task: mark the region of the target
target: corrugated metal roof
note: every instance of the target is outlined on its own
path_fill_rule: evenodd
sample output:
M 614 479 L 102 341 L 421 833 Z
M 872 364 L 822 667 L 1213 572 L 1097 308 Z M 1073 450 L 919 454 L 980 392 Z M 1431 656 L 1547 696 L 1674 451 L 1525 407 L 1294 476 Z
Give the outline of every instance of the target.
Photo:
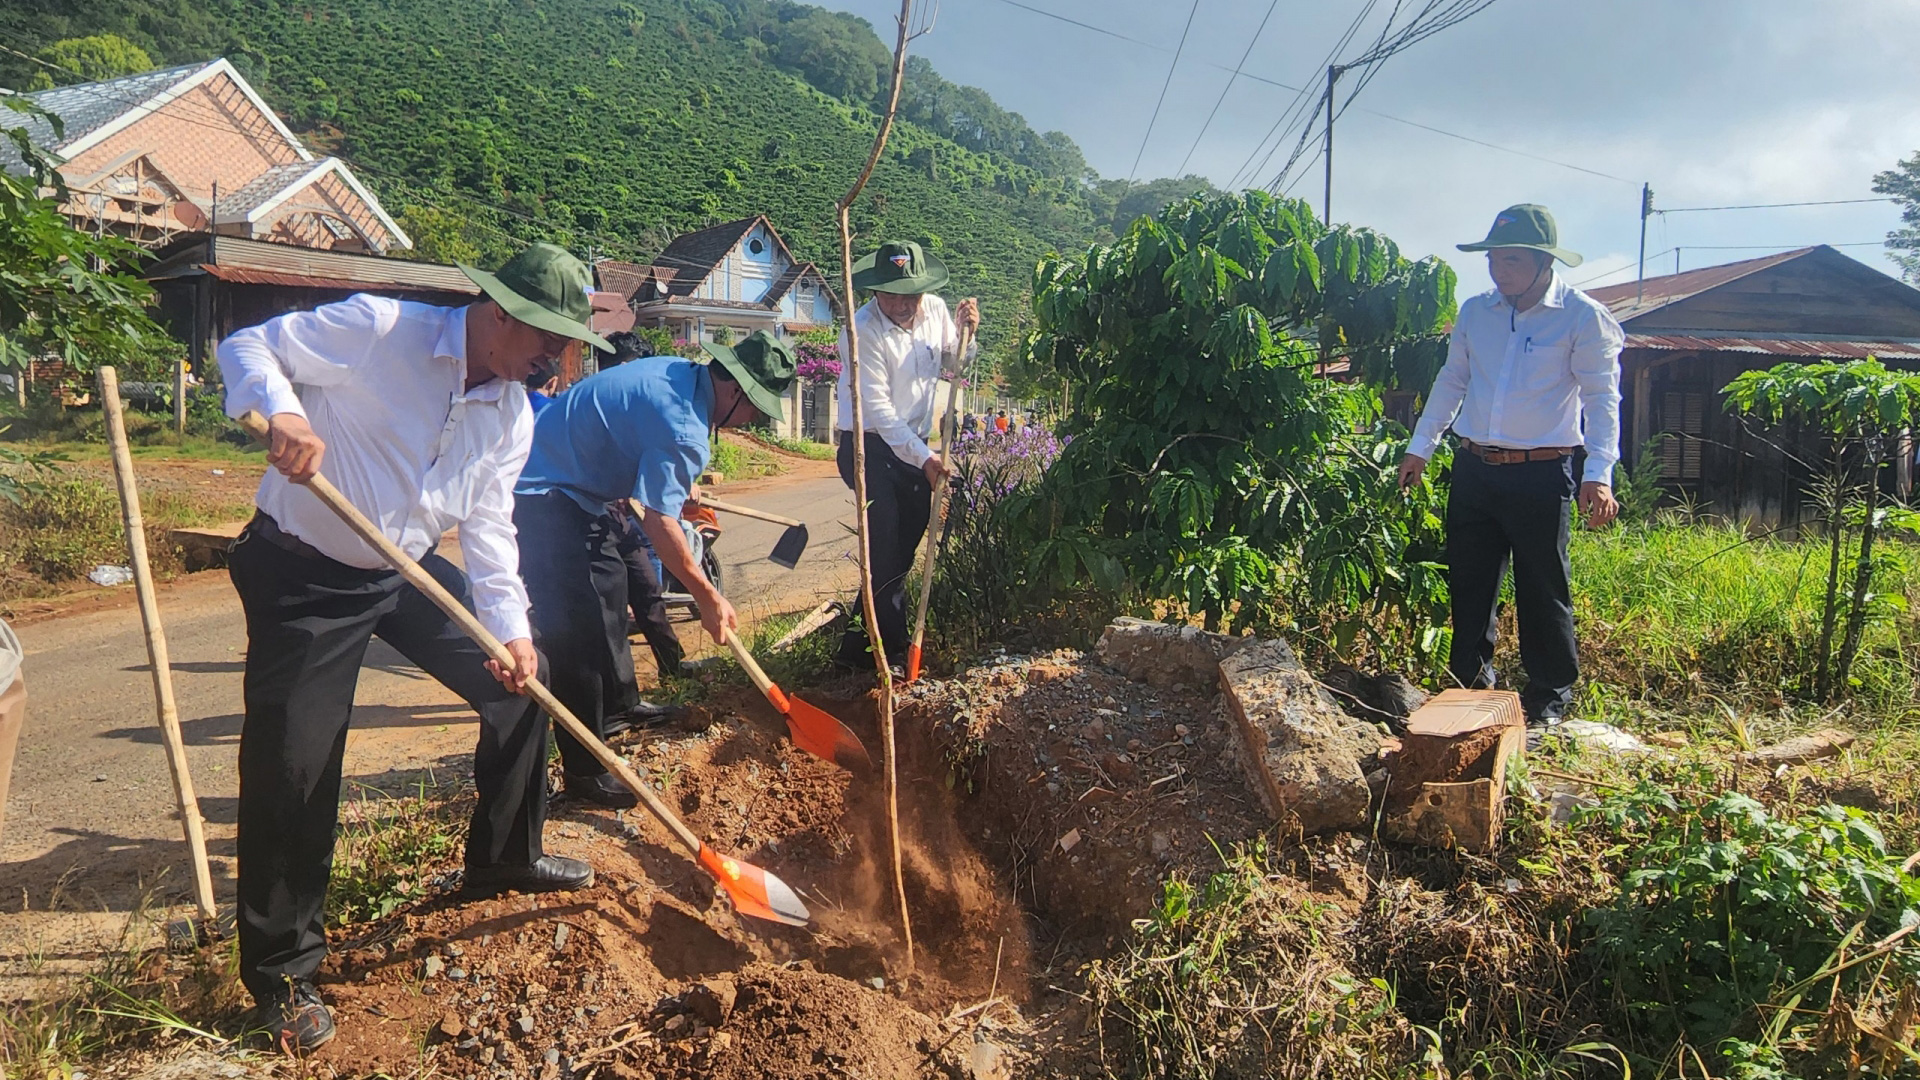
M 0 108 L 0 129 L 26 128 L 34 145 L 51 150 L 79 139 L 137 107 L 217 61 L 204 61 L 117 78 L 26 93 L 21 96 L 61 118 L 65 128 L 57 143 L 51 125 L 43 118 L 30 116 Z M 0 166 L 10 171 L 24 165 L 10 140 L 0 141 Z
M 1618 320 L 1624 321 L 1683 300 L 1765 269 L 1805 256 L 1817 248 L 1808 247 L 1756 258 L 1646 279 L 1643 283 L 1630 282 L 1584 290 L 1592 298 L 1606 305 Z
M 201 268 L 214 277 L 233 284 L 268 285 L 353 291 L 360 291 L 371 287 L 369 282 L 345 279 L 267 271 L 211 264 L 201 264 Z M 402 291 L 440 294 L 456 291 L 468 295 L 475 295 L 479 291 L 469 283 L 467 289 L 455 290 L 441 286 L 414 282 L 381 282 L 376 287 L 383 291 Z
M 1666 351 L 1717 351 L 1762 354 L 1804 359 L 1858 359 L 1875 356 L 1883 360 L 1920 360 L 1920 342 L 1858 341 L 1736 337 L 1632 333 L 1627 335 L 1625 347 Z

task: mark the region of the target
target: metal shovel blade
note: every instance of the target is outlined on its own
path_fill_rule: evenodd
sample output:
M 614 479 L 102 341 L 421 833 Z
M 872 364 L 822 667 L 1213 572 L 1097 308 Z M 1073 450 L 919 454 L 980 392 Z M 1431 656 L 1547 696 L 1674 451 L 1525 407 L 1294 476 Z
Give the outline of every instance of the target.
M 800 749 L 835 764 L 851 773 L 859 774 L 873 769 L 871 757 L 858 737 L 841 721 L 831 714 L 796 697 L 787 696 L 785 713 L 792 741 Z
M 709 845 L 702 843 L 697 860 L 721 885 L 736 909 L 743 915 L 793 926 L 806 926 L 811 913 L 789 886 L 776 876 L 750 864 L 721 855 Z
M 808 526 L 802 524 L 787 528 L 768 556 L 769 561 L 790 570 L 796 567 L 809 542 Z

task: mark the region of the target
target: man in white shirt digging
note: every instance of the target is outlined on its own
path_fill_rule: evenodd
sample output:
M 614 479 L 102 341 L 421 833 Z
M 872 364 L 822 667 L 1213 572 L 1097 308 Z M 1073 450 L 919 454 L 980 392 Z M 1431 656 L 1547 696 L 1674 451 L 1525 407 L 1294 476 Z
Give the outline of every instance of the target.
M 951 314 L 942 298 L 930 294 L 948 284 L 949 274 L 940 260 L 912 242 L 885 244 L 854 266 L 854 288 L 871 292 L 873 297 L 854 314 L 861 354 L 857 376 L 849 359 L 847 334 L 840 336 L 842 363 L 838 401 L 839 426 L 845 434 L 838 447 L 837 468 L 846 486 L 854 488 L 852 413 L 849 380 L 858 377 L 863 408 L 870 547 L 880 635 L 889 664 L 903 664 L 910 636 L 906 611 L 905 582 L 930 519 L 932 482 L 949 464 L 927 444 L 935 419 L 937 383 L 944 370 L 956 370 L 970 358 L 957 355 L 960 328 L 978 329 L 978 300 L 964 299 Z M 845 634 L 834 662 L 852 670 L 872 670 L 867 630 L 855 623 Z
M 472 705 L 481 720 L 474 767 L 478 799 L 464 854 L 469 895 L 575 889 L 592 883 L 586 863 L 544 853 L 546 719 L 522 687 L 538 671 L 511 512 L 513 486 L 529 451 L 534 424 L 522 383 L 576 339 L 607 348 L 588 328 L 590 271 L 566 251 L 543 243 L 523 252 L 495 274 L 462 267 L 487 298 L 463 308 L 445 308 L 362 295 L 236 332 L 218 347 L 229 416 L 256 410 L 270 419 L 271 442 L 255 515 L 231 552 L 230 573 L 244 608 L 248 631 L 238 826 L 238 930 L 241 978 L 259 1005 L 252 1024 L 289 1052 L 313 1050 L 333 1037 L 333 1022 L 312 981 L 325 955 L 324 912 L 347 729 L 361 660 L 375 634 Z M 510 671 L 492 660 L 301 485 L 324 468 L 327 478 L 392 540 L 470 607 L 515 658 Z M 467 573 L 431 552 L 444 531 L 457 525 Z
M 1454 326 L 1447 359 L 1433 386 L 1400 470 L 1401 487 L 1417 482 L 1449 424 L 1461 443 L 1454 459 L 1447 522 L 1453 636 L 1449 666 L 1453 679 L 1469 689 L 1493 687 L 1499 590 L 1510 560 L 1513 568 L 1521 660 L 1529 678 L 1521 697 L 1529 723 L 1552 723 L 1567 712 L 1578 672 L 1568 564 L 1570 501 L 1576 496 L 1589 528 L 1603 527 L 1618 513 L 1610 478 L 1619 454 L 1619 358 L 1625 335 L 1606 307 L 1561 280 L 1552 263 L 1580 264 L 1581 256 L 1557 247 L 1557 227 L 1545 207 L 1522 203 L 1499 213 L 1485 241 L 1458 245 L 1462 251 L 1486 251 L 1495 289 L 1465 301 Z M 1583 455 L 1577 486 L 1574 466 Z

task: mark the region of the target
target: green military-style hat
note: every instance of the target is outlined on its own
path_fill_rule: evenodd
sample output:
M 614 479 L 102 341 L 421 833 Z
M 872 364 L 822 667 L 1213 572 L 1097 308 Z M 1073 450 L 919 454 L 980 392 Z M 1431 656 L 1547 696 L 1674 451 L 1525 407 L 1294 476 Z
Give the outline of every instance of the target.
M 1477 243 L 1456 245 L 1460 251 L 1476 252 L 1502 248 L 1525 248 L 1545 252 L 1570 267 L 1580 265 L 1583 260 L 1579 254 L 1558 247 L 1557 227 L 1553 217 L 1545 207 L 1534 204 L 1515 204 L 1498 213 L 1485 240 Z
M 796 376 L 796 363 L 789 348 L 766 331 L 757 331 L 738 344 L 731 346 L 711 342 L 704 345 L 708 353 L 729 372 L 742 387 L 754 406 L 775 421 L 783 421 L 784 415 L 781 399 L 789 390 Z
M 549 243 L 538 243 L 519 253 L 493 274 L 461 263 L 458 268 L 511 317 L 536 329 L 586 342 L 601 351 L 612 352 L 612 345 L 590 329 L 592 280 L 591 271 L 580 260 L 562 248 Z
M 858 261 L 853 268 L 852 283 L 856 289 L 909 295 L 935 292 L 949 283 L 949 272 L 940 258 L 926 252 L 918 242 L 886 242 L 873 254 Z

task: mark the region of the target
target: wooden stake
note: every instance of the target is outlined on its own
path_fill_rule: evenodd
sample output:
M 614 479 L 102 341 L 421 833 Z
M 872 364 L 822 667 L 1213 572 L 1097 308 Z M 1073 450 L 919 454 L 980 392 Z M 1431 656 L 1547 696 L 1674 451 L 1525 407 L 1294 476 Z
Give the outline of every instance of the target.
M 144 628 L 153 681 L 158 719 L 192 864 L 195 895 L 204 934 L 212 936 L 216 912 L 204 835 L 204 826 L 189 771 L 172 684 L 169 653 L 155 595 L 137 489 L 124 422 L 115 368 L 103 365 L 97 374 L 137 597 Z
M 933 485 L 929 523 L 922 563 L 922 574 L 911 641 L 909 646 L 906 681 L 912 684 L 920 675 L 924 637 L 937 556 L 944 527 L 954 448 L 958 433 L 956 415 L 960 376 L 956 372 L 951 378 L 948 404 L 941 422 L 942 454 L 948 465 Z M 958 360 L 962 363 L 974 335 L 963 326 L 958 335 Z
M 856 545 L 864 618 L 879 681 L 879 718 L 883 741 L 883 766 L 892 874 L 909 972 L 915 967 L 913 938 L 905 888 L 898 808 L 898 776 L 894 717 L 893 685 L 883 642 L 879 635 L 870 545 L 863 400 L 860 392 L 858 327 L 855 319 L 850 211 L 871 176 L 887 142 L 898 110 L 913 0 L 902 0 L 888 105 L 867 162 L 846 197 L 837 205 L 837 218 L 841 250 L 841 272 L 846 309 L 847 365 L 851 410 L 851 436 L 853 444 L 856 515 Z

